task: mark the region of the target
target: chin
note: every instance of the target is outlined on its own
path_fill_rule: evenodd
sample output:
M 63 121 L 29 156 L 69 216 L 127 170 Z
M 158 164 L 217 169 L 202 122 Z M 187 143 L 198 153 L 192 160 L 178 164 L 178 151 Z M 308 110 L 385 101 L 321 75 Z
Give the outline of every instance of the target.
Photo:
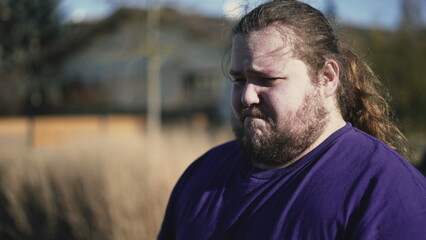
M 241 123 L 241 121 L 234 116 L 232 120 L 232 128 L 236 139 L 240 145 L 243 151 L 250 155 L 253 161 L 260 164 L 275 167 L 282 166 L 292 162 L 297 158 L 315 142 L 324 131 L 326 124 L 326 120 L 329 113 L 318 96 L 314 94 L 305 96 L 304 104 L 295 112 L 286 116 L 278 122 L 275 122 L 270 119 L 266 119 L 262 121 L 254 121 Z

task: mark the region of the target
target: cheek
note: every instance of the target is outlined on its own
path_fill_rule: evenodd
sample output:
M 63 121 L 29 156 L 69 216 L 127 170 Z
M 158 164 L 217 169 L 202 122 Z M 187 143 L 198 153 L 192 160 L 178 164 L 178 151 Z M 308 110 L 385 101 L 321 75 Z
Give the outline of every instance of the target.
M 282 89 L 275 89 L 276 91 L 271 92 L 267 95 L 265 95 L 265 110 L 267 110 L 270 117 L 278 121 L 281 119 L 286 119 L 291 116 L 293 112 L 297 109 L 299 105 L 298 94 L 294 89 L 286 88 Z
M 237 87 L 233 86 L 232 89 L 232 108 L 235 114 L 237 114 L 240 110 L 242 105 L 241 102 L 241 90 Z

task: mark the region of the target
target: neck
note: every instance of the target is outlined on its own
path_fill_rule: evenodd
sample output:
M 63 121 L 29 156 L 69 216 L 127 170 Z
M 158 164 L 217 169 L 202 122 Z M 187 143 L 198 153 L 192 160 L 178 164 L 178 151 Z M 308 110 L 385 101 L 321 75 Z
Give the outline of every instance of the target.
M 335 116 L 335 117 L 332 116 L 326 125 L 323 132 L 322 133 L 308 148 L 299 155 L 295 161 L 292 161 L 293 163 L 301 158 L 310 152 L 317 147 L 329 137 L 334 133 L 346 125 L 346 123 L 339 113 L 339 116 Z
M 322 132 L 318 138 L 307 148 L 295 158 L 290 161 L 289 161 L 282 165 L 278 166 L 272 166 L 256 162 L 253 163 L 257 168 L 264 169 L 264 170 L 284 168 L 294 164 L 295 163 L 300 159 L 306 155 L 317 147 L 335 132 L 337 131 L 346 125 L 346 123 L 341 115 L 339 111 L 334 111 L 329 114 L 329 115 L 325 126 Z

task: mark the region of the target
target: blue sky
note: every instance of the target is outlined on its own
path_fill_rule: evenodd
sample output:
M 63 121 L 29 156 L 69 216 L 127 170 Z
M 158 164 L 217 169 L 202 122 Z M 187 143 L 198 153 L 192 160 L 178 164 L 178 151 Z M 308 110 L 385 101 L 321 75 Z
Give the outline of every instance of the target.
M 334 0 L 339 21 L 360 26 L 373 26 L 391 29 L 395 28 L 398 24 L 400 16 L 400 12 L 399 8 L 402 0 Z M 89 18 L 99 18 L 107 15 L 112 11 L 115 4 L 125 1 L 135 4 L 143 4 L 148 0 L 62 0 L 61 8 L 67 19 L 73 19 L 77 21 L 83 20 Z M 226 1 L 237 1 L 245 3 L 249 3 L 250 6 L 254 6 L 258 3 L 263 2 L 260 0 L 159 0 L 163 4 L 169 4 L 182 9 L 188 10 L 193 10 L 203 14 L 219 16 L 223 16 L 223 6 Z M 302 0 L 321 10 L 326 8 L 326 0 Z M 423 16 L 425 19 L 426 12 L 425 0 L 419 0 L 422 2 Z

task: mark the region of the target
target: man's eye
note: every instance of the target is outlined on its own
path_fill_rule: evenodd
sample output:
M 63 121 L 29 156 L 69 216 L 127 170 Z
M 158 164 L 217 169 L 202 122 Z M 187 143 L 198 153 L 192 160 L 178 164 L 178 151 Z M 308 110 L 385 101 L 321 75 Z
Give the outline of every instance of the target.
M 269 86 L 274 84 L 279 78 L 261 78 L 260 81 L 259 81 L 261 85 L 265 86 Z
M 278 80 L 278 78 L 262 78 L 261 80 L 265 82 L 272 82 Z
M 232 79 L 232 81 L 234 84 L 241 85 L 245 84 L 246 80 L 245 78 L 236 78 Z

